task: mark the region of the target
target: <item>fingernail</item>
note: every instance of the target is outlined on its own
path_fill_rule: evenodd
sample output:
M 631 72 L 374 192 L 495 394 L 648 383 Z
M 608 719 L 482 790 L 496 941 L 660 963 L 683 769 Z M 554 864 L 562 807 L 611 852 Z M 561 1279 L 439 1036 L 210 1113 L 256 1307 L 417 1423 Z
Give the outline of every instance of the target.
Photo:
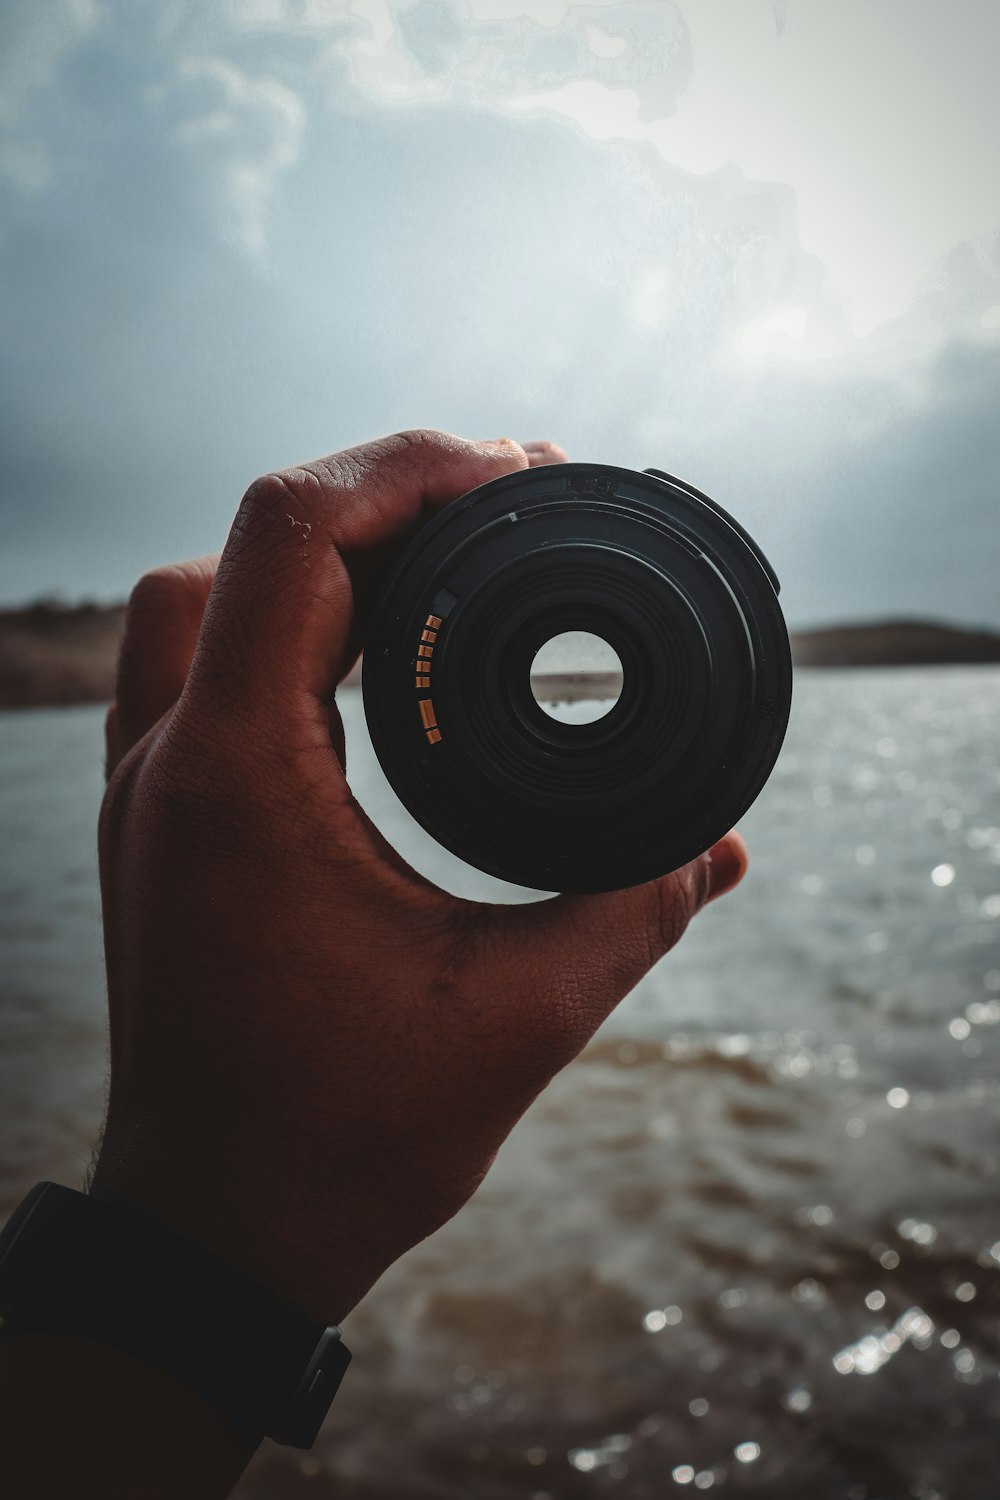
M 747 869 L 749 856 L 745 842 L 738 833 L 732 832 L 712 846 L 709 852 L 710 865 L 709 874 L 709 901 L 726 894 L 739 883 Z

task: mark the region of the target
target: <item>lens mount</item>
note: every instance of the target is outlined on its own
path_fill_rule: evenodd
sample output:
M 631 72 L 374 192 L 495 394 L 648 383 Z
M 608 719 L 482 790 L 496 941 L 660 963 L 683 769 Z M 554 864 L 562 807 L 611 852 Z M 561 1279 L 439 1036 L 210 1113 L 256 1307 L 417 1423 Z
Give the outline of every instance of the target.
M 419 823 L 462 860 L 511 882 L 543 890 L 596 891 L 628 887 L 678 867 L 714 843 L 750 807 L 774 765 L 787 723 L 791 691 L 790 653 L 773 570 L 747 534 L 714 502 L 669 474 L 569 463 L 520 471 L 482 486 L 448 506 L 418 532 L 387 574 L 367 623 L 363 672 L 364 703 L 373 745 L 391 786 Z M 622 665 L 621 692 L 612 707 L 589 723 L 559 722 L 540 706 L 531 687 L 531 665 L 543 644 L 566 631 L 591 633 L 611 645 Z

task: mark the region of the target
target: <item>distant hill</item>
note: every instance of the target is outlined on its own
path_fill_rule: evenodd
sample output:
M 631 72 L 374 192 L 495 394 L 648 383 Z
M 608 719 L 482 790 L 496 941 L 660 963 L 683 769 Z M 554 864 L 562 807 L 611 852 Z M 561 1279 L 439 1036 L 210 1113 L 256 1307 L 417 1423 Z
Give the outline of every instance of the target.
M 804 667 L 849 667 L 1000 663 L 1000 634 L 966 629 L 928 621 L 895 620 L 837 626 L 797 632 L 792 635 L 793 657 L 796 665 Z
M 115 665 L 125 612 L 124 604 L 107 607 L 90 604 L 72 607 L 42 601 L 25 608 L 0 611 L 0 709 L 110 701 L 113 694 Z
M 45 600 L 23 608 L 0 610 L 0 709 L 110 701 L 113 692 L 115 661 L 124 619 L 124 605 L 102 606 L 91 604 L 70 607 Z M 793 657 L 798 667 L 844 667 L 1000 663 L 1000 634 L 920 621 L 884 621 L 824 628 L 792 633 Z M 568 678 L 551 680 L 552 695 L 569 699 L 594 695 L 594 682 Z M 357 671 L 348 681 L 357 682 Z

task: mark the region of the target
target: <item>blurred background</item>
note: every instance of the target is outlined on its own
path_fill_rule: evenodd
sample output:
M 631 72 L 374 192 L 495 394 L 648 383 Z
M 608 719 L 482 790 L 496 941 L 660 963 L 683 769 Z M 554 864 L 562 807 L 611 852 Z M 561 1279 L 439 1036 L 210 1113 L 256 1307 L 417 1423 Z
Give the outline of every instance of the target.
M 350 1319 L 351 1375 L 312 1454 L 263 1451 L 238 1491 L 247 1500 L 350 1494 L 359 1500 L 662 1497 L 688 1487 L 828 1500 L 994 1500 L 1000 1411 L 1000 524 L 1000 96 L 995 83 L 1000 14 L 988 0 L 846 0 L 834 7 L 793 0 L 155 0 L 7 0 L 0 36 L 0 1217 L 41 1177 L 79 1182 L 102 1114 L 106 1050 L 94 831 L 101 790 L 101 731 L 125 595 L 144 569 L 220 547 L 242 491 L 257 474 L 407 426 L 560 441 L 573 458 L 668 469 L 714 496 L 758 538 L 778 571 L 799 667 L 787 749 L 745 825 L 753 863 L 741 891 L 705 913 L 523 1120 L 469 1209 L 390 1272 Z M 468 895 L 524 900 L 431 847 L 394 801 L 369 750 L 358 693 L 343 691 L 352 785 L 398 848 L 427 873 Z

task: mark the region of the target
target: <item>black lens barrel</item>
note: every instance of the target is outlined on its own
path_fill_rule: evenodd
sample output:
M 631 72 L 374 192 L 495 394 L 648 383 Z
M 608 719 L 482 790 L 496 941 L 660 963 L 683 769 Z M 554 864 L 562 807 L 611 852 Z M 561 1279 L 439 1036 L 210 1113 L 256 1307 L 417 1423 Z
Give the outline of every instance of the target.
M 420 530 L 389 570 L 367 622 L 363 671 L 364 702 L 373 745 L 391 786 L 419 823 L 466 862 L 516 884 L 551 891 L 601 891 L 633 885 L 676 868 L 707 848 L 739 820 L 763 787 L 780 749 L 790 710 L 792 662 L 774 572 L 752 539 L 721 507 L 669 474 L 580 463 L 539 467 L 505 476 L 459 498 Z M 560 723 L 536 703 L 530 682 L 531 663 L 543 643 L 566 631 L 588 631 L 612 645 L 623 667 L 621 694 L 610 712 L 590 723 Z

